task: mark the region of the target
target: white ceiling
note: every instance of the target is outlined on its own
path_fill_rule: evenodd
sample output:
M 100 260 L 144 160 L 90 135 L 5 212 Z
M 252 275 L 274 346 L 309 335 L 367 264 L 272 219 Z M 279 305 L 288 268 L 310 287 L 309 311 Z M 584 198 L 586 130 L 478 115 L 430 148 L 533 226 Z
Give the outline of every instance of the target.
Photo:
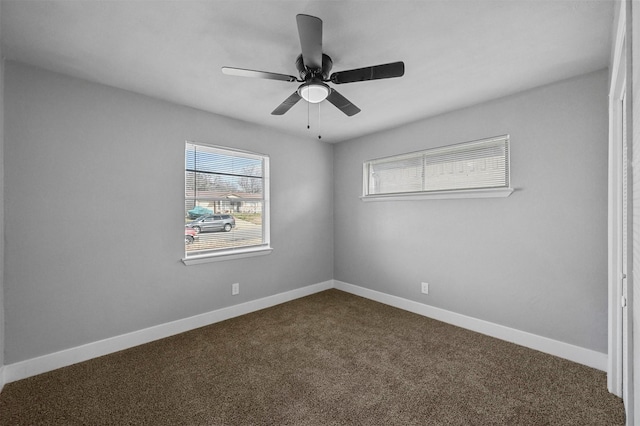
M 6 58 L 269 127 L 306 138 L 316 138 L 319 130 L 324 141 L 335 142 L 346 140 L 606 67 L 609 59 L 614 0 L 486 0 L 464 1 L 452 0 L 410 1 L 396 0 L 234 1 L 12 1 L 2 0 L 1 11 L 2 48 Z M 324 21 L 323 51 L 334 60 L 333 72 L 403 60 L 407 70 L 402 78 L 332 85 L 363 111 L 349 118 L 326 101 L 310 107 L 302 100 L 283 116 L 271 116 L 271 111 L 298 88 L 296 83 L 228 76 L 220 72 L 222 65 L 296 75 L 295 60 L 300 50 L 295 16 L 298 12 L 317 16 Z M 313 129 L 307 131 L 308 115 Z

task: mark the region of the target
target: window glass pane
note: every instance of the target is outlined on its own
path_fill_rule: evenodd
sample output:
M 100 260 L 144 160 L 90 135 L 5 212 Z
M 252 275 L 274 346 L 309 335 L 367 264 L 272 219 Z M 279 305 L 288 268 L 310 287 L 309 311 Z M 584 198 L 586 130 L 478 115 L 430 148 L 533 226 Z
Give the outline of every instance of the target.
M 497 187 L 504 187 L 508 185 L 506 170 L 507 162 L 506 145 L 501 141 L 497 143 L 485 144 L 476 143 L 457 147 L 444 152 L 430 153 L 425 154 L 425 191 L 486 188 Z
M 199 203 L 200 206 L 217 212 L 219 208 L 223 211 L 233 210 L 233 213 L 219 215 L 220 219 L 205 215 L 194 220 L 188 219 L 184 222 L 196 231 L 193 241 L 185 244 L 187 255 L 199 254 L 243 247 L 258 246 L 263 244 L 262 213 L 263 202 L 259 201 L 239 203 L 231 201 L 214 205 L 207 203 Z M 191 203 L 187 201 L 184 206 L 187 211 L 193 208 Z M 226 225 L 229 231 L 224 230 Z
M 376 194 L 383 193 L 393 193 L 422 191 L 422 157 L 415 157 L 398 160 L 392 160 L 371 164 L 370 171 L 370 193 Z

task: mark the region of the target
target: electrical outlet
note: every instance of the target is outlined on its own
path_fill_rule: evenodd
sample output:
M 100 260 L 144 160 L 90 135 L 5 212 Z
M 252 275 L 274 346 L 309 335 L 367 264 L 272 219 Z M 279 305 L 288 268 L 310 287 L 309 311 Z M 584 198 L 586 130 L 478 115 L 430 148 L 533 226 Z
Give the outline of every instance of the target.
M 239 283 L 233 283 L 232 286 L 232 295 L 238 295 L 239 293 Z
M 421 292 L 424 294 L 428 294 L 429 292 L 429 284 L 426 282 L 422 282 L 421 285 Z

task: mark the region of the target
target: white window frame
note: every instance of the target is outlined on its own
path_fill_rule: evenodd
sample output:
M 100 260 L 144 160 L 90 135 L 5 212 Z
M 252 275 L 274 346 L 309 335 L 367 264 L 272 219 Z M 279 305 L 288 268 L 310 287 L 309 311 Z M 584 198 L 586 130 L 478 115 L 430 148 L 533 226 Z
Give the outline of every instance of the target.
M 445 146 L 421 151 L 370 160 L 363 162 L 363 184 L 361 200 L 365 202 L 372 201 L 395 201 L 437 199 L 468 198 L 486 198 L 507 197 L 515 190 L 511 188 L 510 179 L 510 139 L 509 135 L 503 135 L 490 138 L 483 139 L 452 145 Z M 496 142 L 504 142 L 506 146 L 505 158 L 506 164 L 505 178 L 506 184 L 496 187 L 467 188 L 463 189 L 421 190 L 409 192 L 400 192 L 372 194 L 369 190 L 370 186 L 369 180 L 371 175 L 370 171 L 371 165 L 377 162 L 386 161 L 414 159 L 426 157 L 435 152 L 444 149 L 449 149 L 456 150 L 463 153 L 468 146 L 471 149 L 479 144 L 490 144 Z M 424 167 L 422 172 L 424 178 Z
M 263 207 L 262 214 L 262 225 L 263 241 L 261 245 L 232 248 L 221 250 L 217 250 L 199 254 L 192 255 L 188 255 L 185 248 L 185 256 L 181 260 L 186 266 L 198 264 L 230 260 L 266 255 L 270 254 L 273 249 L 270 245 L 270 178 L 269 155 L 222 146 L 190 141 L 185 141 L 185 149 L 188 144 L 210 148 L 220 151 L 228 155 L 232 155 L 236 154 L 240 157 L 253 158 L 262 160 L 263 173 L 262 182 L 262 203 Z M 183 186 L 186 189 L 186 180 Z M 185 202 L 188 199 L 185 193 Z M 185 159 L 183 157 L 183 167 Z

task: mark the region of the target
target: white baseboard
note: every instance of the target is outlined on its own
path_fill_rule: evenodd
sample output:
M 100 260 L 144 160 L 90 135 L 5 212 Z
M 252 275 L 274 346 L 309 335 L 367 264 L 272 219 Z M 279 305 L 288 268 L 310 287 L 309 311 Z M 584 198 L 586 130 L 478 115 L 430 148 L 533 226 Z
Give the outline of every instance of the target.
M 334 280 L 334 287 L 340 290 L 395 307 L 493 337 L 546 353 L 601 370 L 606 372 L 608 359 L 607 354 L 580 347 L 519 330 L 463 315 L 410 300 L 354 285 Z
M 333 288 L 337 289 L 424 316 L 560 357 L 604 371 L 607 367 L 607 354 L 598 352 L 500 325 L 459 314 L 406 299 L 335 280 L 327 281 L 259 299 L 121 335 L 0 367 L 0 390 L 8 383 L 136 346 L 263 309 Z
M 0 384 L 8 383 L 98 357 L 191 330 L 253 312 L 303 297 L 329 289 L 333 288 L 333 279 L 324 282 L 281 293 L 263 298 L 228 307 L 121 335 L 19 362 L 5 365 L 0 373 Z

